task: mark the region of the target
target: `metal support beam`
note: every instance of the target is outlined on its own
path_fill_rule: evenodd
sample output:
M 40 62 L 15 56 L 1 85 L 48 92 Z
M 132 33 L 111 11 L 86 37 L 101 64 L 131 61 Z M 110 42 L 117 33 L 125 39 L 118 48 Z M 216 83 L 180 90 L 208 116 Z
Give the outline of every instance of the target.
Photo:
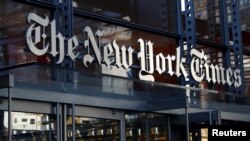
M 188 51 L 192 50 L 191 49 L 191 48 L 195 48 L 196 46 L 196 32 L 195 25 L 194 8 L 194 4 L 193 0 L 185 0 L 185 12 L 184 10 L 185 18 L 186 34 L 187 50 Z
M 145 121 L 146 126 L 145 124 L 146 130 L 146 141 L 149 141 L 150 135 L 149 131 L 150 133 L 149 124 L 149 118 L 147 117 L 149 117 L 147 113 L 146 112 Z
M 221 34 L 222 42 L 226 47 L 227 45 L 227 48 L 223 55 L 223 64 L 224 68 L 229 68 L 231 65 L 230 50 L 231 50 L 229 42 L 229 35 L 228 18 L 227 3 L 228 2 L 224 0 L 220 0 L 219 3 L 220 9 L 219 7 L 220 11 L 220 20 Z M 225 85 L 224 88 L 226 91 L 230 91 L 228 85 Z
M 171 141 L 171 119 L 168 115 L 167 120 L 168 118 L 168 140 Z
M 189 137 L 189 115 L 188 111 L 189 103 L 188 101 L 189 97 L 187 97 L 186 100 L 185 115 L 186 117 L 186 140 L 189 141 L 190 140 Z
M 120 141 L 125 141 L 126 139 L 126 132 L 125 127 L 126 129 L 125 124 L 125 116 L 124 112 L 121 112 L 120 125 Z
M 61 141 L 62 138 L 61 133 L 61 124 L 60 120 L 61 122 L 60 115 L 60 104 L 58 103 L 56 103 L 56 108 L 55 106 L 56 114 L 56 131 L 57 141 Z
M 76 141 L 76 128 L 75 115 L 75 104 L 72 104 L 71 107 L 72 112 L 71 110 L 72 114 L 71 112 L 72 119 L 72 141 Z
M 8 141 L 11 141 L 12 139 L 12 120 L 11 111 L 12 113 L 11 106 L 11 100 L 12 102 L 11 93 L 11 89 L 12 88 L 8 87 Z
M 236 69 L 240 70 L 241 80 L 241 84 L 239 87 L 235 88 L 235 91 L 232 93 L 241 94 L 245 94 L 244 91 L 244 76 L 243 59 L 243 50 L 241 34 L 240 14 L 239 5 L 239 1 L 237 0 L 231 0 L 231 5 L 232 23 L 232 34 L 233 46 L 232 46 L 234 54 L 234 65 L 235 69 Z M 236 81 L 240 81 L 240 80 L 236 80 Z
M 181 50 L 181 54 L 183 57 L 183 51 L 184 53 L 183 46 L 185 34 L 184 36 L 183 31 L 182 18 L 183 14 L 181 10 L 181 0 L 177 0 L 176 3 L 176 10 L 177 20 L 176 18 L 177 32 L 180 36 L 181 34 L 180 38 L 177 39 L 178 47 L 182 48 L 181 49 L 180 52 Z M 182 77 L 180 77 L 179 82 L 180 84 L 185 85 L 185 79 Z
M 14 87 L 14 75 L 12 74 L 6 74 L 8 75 L 4 75 L 0 76 L 0 89 L 3 88 L 7 88 L 8 90 L 8 141 L 11 141 L 12 139 L 12 114 L 11 116 L 12 108 L 12 101 L 11 88 Z
M 63 135 L 62 141 L 67 141 L 67 105 L 66 104 L 62 104 L 62 123 L 61 121 L 62 125 L 62 137 Z
M 185 0 L 185 7 L 183 10 L 185 11 L 181 11 L 181 3 L 179 0 L 177 3 L 177 14 L 178 28 L 178 32 L 181 36 L 181 39 L 179 39 L 178 43 L 180 47 L 181 51 L 181 57 L 187 58 L 186 59 L 186 61 L 184 65 L 187 71 L 188 75 L 188 80 L 184 80 L 186 79 L 182 76 L 180 81 L 181 85 L 183 85 L 193 87 L 197 86 L 197 83 L 196 83 L 191 75 L 189 75 L 190 73 L 190 66 L 191 58 L 189 54 L 189 53 L 191 50 L 191 49 L 196 47 L 196 36 L 195 21 L 194 8 L 194 4 L 193 0 Z M 183 28 L 181 23 L 183 23 L 182 20 L 182 16 L 184 13 L 185 21 L 185 33 L 183 33 L 182 28 Z

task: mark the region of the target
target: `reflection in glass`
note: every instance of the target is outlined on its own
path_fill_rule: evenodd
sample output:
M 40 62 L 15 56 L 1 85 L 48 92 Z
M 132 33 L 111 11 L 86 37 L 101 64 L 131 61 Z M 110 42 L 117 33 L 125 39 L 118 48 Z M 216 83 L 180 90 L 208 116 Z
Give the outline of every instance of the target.
M 220 10 L 219 4 L 219 0 L 194 0 L 195 12 L 196 27 L 197 35 L 200 38 L 206 39 L 217 43 L 221 43 L 222 41 L 221 36 L 220 17 L 220 13 L 219 8 Z
M 120 136 L 119 129 L 119 121 L 115 120 L 103 119 L 94 118 L 80 117 L 76 117 L 75 120 L 76 132 L 75 130 L 76 141 L 87 141 L 102 140 L 115 141 L 119 141 L 119 134 Z M 72 133 L 72 116 L 68 116 L 67 121 L 67 136 L 69 141 L 73 140 L 72 139 L 73 134 Z
M 146 0 L 148 1 L 142 0 L 135 0 L 131 1 L 127 0 L 87 0 L 81 1 L 83 0 L 74 0 L 74 7 L 78 9 L 99 14 L 101 15 L 132 22 L 160 29 L 169 31 L 174 32 L 176 31 L 175 20 L 175 7 L 176 1 L 174 0 Z
M 52 116 L 45 114 L 30 113 L 16 112 L 12 112 L 12 141 L 21 141 L 19 140 L 26 141 L 30 141 L 28 140 L 37 141 L 46 141 L 50 139 L 52 140 L 50 141 L 55 141 L 56 139 L 56 126 L 55 124 L 56 120 L 54 120 Z M 3 132 L 1 133 L 0 140 L 7 140 L 8 136 L 8 112 L 4 111 L 0 111 L 1 112 L 0 116 L 1 121 L 0 128 Z
M 129 141 L 136 141 L 134 140 L 140 141 L 144 141 L 148 136 L 150 141 L 169 141 L 168 137 L 168 133 L 167 126 L 168 128 L 167 120 L 167 116 L 163 115 L 155 114 L 137 113 L 139 114 L 129 114 L 125 115 L 126 127 L 126 140 Z
M 169 55 L 176 55 L 176 49 L 177 45 L 175 39 L 170 38 L 141 31 L 135 30 L 114 25 L 77 17 L 75 15 L 74 20 L 74 33 L 77 37 L 80 43 L 83 43 L 87 38 L 86 34 L 83 30 L 87 27 L 90 27 L 94 35 L 98 31 L 102 31 L 102 36 L 96 37 L 96 41 L 98 45 L 99 49 L 102 55 L 105 46 L 110 43 L 116 42 L 119 48 L 125 47 L 127 49 L 131 47 L 134 50 L 132 58 L 133 58 L 133 63 L 130 67 L 126 69 L 123 67 L 117 67 L 113 61 L 115 57 L 115 53 L 110 53 L 109 59 L 112 62 L 110 66 L 104 65 L 99 65 L 95 59 L 96 63 L 88 64 L 87 68 L 82 62 L 84 55 L 89 54 L 93 57 L 95 53 L 92 48 L 88 49 L 83 46 L 83 44 L 80 44 L 76 51 L 81 53 L 78 57 L 80 61 L 76 63 L 76 67 L 78 70 L 89 71 L 103 74 L 114 75 L 121 77 L 134 78 L 138 79 L 138 74 L 140 67 L 139 59 L 136 52 L 140 52 L 140 44 L 138 43 L 138 39 L 142 39 L 146 41 L 151 41 L 153 44 L 153 54 L 156 55 L 160 53 L 166 56 Z M 174 76 L 171 77 L 170 75 L 165 73 L 161 75 L 155 71 L 153 74 L 156 81 L 165 82 L 175 84 L 177 84 L 178 79 Z M 107 85 L 109 80 L 104 80 Z M 172 64 L 175 66 L 175 63 Z
M 32 54 L 28 51 L 27 50 L 25 36 L 25 32 L 28 26 L 27 21 L 26 23 L 27 15 L 30 13 L 45 14 L 49 16 L 49 12 L 48 10 L 39 8 L 32 6 L 27 5 L 9 0 L 8 1 L 4 0 L 0 2 L 1 11 L 0 18 L 0 67 L 5 67 L 34 62 L 50 63 L 49 57 L 45 56 L 41 57 L 37 57 Z
M 133 114 L 125 115 L 126 127 L 126 140 L 128 141 L 132 141 L 136 140 L 140 141 L 142 140 L 146 140 L 146 114 L 144 113 L 140 113 L 138 114 Z

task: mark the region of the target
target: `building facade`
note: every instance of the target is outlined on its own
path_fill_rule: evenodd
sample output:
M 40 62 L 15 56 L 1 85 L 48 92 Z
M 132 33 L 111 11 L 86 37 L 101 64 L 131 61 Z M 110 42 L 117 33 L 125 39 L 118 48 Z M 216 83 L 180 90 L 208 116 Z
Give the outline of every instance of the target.
M 242 0 L 127 0 L 32 0 L 1 0 L 0 5 L 0 65 L 0 140 L 25 141 L 92 141 L 96 140 L 117 141 L 208 141 L 208 126 L 213 125 L 250 125 L 250 44 L 248 40 L 250 36 L 248 15 L 249 11 L 249 1 Z

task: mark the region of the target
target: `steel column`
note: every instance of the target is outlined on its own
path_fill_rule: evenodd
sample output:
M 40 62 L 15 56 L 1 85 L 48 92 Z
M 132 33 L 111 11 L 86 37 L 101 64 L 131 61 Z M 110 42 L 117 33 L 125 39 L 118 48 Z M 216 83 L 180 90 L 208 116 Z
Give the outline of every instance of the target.
M 186 140 L 189 141 L 190 140 L 189 135 L 189 115 L 188 110 L 189 104 L 188 100 L 189 102 L 189 97 L 186 97 L 186 105 L 185 110 L 186 124 Z
M 76 141 L 76 129 L 75 116 L 75 104 L 73 104 L 71 105 L 71 109 L 72 123 L 72 141 Z
M 176 18 L 177 17 L 176 21 L 177 29 L 176 27 L 177 32 L 180 36 L 181 37 L 177 39 L 178 47 L 182 48 L 181 49 L 180 52 L 181 50 L 181 56 L 183 56 L 183 51 L 184 53 L 183 46 L 185 34 L 184 36 L 183 32 L 182 17 L 184 13 L 184 12 L 181 11 L 181 0 L 177 0 L 176 3 L 176 16 L 177 14 Z M 183 85 L 185 85 L 185 79 L 184 77 L 180 77 L 179 79 L 179 83 Z
M 11 89 L 12 88 L 8 87 L 8 141 L 11 141 L 12 139 L 12 120 L 11 111 L 12 113 L 11 107 L 11 102 L 12 104 L 11 100 L 12 101 L 11 93 Z
M 234 65 L 235 69 L 239 69 L 240 70 L 241 78 L 241 82 L 242 84 L 238 87 L 234 89 L 236 90 L 232 93 L 240 94 L 244 94 L 244 76 L 243 59 L 243 50 L 241 34 L 241 30 L 240 15 L 239 4 L 239 0 L 231 0 L 231 7 L 232 25 L 232 36 L 233 44 L 232 46 L 234 54 Z
M 168 137 L 169 141 L 171 141 L 171 119 L 168 115 L 167 120 L 168 118 Z
M 228 2 L 224 0 L 220 0 L 219 3 L 220 9 L 219 7 L 220 11 L 220 18 L 221 34 L 222 42 L 226 47 L 227 45 L 227 48 L 223 55 L 223 65 L 225 68 L 229 68 L 231 65 L 230 49 L 231 50 L 229 43 L 229 35 L 228 18 L 227 3 Z M 229 89 L 228 85 L 225 85 L 224 88 L 225 90 L 229 91 Z
M 61 141 L 62 137 L 61 132 L 61 123 L 60 120 L 61 122 L 60 117 L 60 110 L 61 112 L 60 108 L 60 104 L 58 103 L 56 103 L 56 108 L 55 106 L 56 114 L 56 133 L 57 141 Z
M 185 64 L 184 64 L 188 74 L 188 80 L 184 80 L 186 79 L 183 77 L 181 79 L 181 84 L 184 85 L 191 87 L 195 87 L 197 86 L 197 82 L 195 82 L 193 78 L 190 74 L 190 66 L 191 58 L 189 54 L 189 53 L 191 50 L 191 49 L 196 47 L 196 34 L 195 23 L 194 8 L 194 4 L 193 0 L 185 0 L 185 7 L 184 11 L 180 11 L 180 6 L 181 6 L 180 2 L 177 2 L 177 10 L 179 10 L 180 14 L 178 14 L 178 23 L 179 21 L 178 29 L 178 33 L 182 35 L 181 38 L 183 38 L 179 40 L 179 44 L 181 49 L 181 57 L 187 58 L 186 59 L 186 60 Z M 183 13 L 185 17 L 185 33 L 183 33 L 182 28 L 182 22 L 180 18 Z
M 62 141 L 67 141 L 67 105 L 66 104 L 62 104 L 62 119 L 61 117 L 62 121 L 61 123 L 62 125 Z
M 125 141 L 126 139 L 126 132 L 125 127 L 126 129 L 125 124 L 125 115 L 123 111 L 121 112 L 120 125 L 120 141 Z

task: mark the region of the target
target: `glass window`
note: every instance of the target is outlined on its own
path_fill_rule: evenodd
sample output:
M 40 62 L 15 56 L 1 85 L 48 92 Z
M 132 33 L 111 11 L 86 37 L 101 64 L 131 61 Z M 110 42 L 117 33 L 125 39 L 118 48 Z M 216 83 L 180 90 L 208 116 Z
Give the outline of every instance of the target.
M 48 10 L 43 9 L 32 6 L 26 5 L 9 0 L 7 1 L 3 0 L 5 1 L 0 1 L 1 12 L 0 17 L 0 68 L 5 67 L 28 63 L 31 62 L 48 62 L 47 58 L 45 57 L 37 57 L 31 54 L 26 45 L 25 33 L 28 27 L 27 21 L 27 17 L 29 13 L 36 13 L 45 14 L 48 16 L 50 15 Z
M 157 140 L 165 141 L 169 141 L 167 118 L 167 116 L 159 114 L 151 114 L 141 113 L 138 113 L 134 114 L 127 114 L 125 115 L 126 133 L 126 139 L 127 141 L 142 140 L 146 140 L 147 136 L 147 132 L 148 132 L 149 138 L 150 141 L 159 141 Z M 148 130 L 146 129 L 147 127 L 148 129 Z
M 77 52 L 80 52 L 80 55 L 78 56 L 79 62 L 77 62 L 76 67 L 79 70 L 97 72 L 110 75 L 114 75 L 124 77 L 134 78 L 138 79 L 139 75 L 138 74 L 140 70 L 140 61 L 137 56 L 137 53 L 140 52 L 140 44 L 138 43 L 138 39 L 143 39 L 145 43 L 149 41 L 153 42 L 153 54 L 156 55 L 161 53 L 166 56 L 169 55 L 175 55 L 177 46 L 175 39 L 157 35 L 146 32 L 144 32 L 110 24 L 95 21 L 75 16 L 74 19 L 74 33 L 77 37 L 80 43 L 82 43 L 87 39 L 86 33 L 84 31 L 85 27 L 90 27 L 94 35 L 98 30 L 102 31 L 103 35 L 99 38 L 101 39 L 96 38 L 100 47 L 100 51 L 103 51 L 104 47 L 109 43 L 113 44 L 114 40 L 120 49 L 124 46 L 127 50 L 130 46 L 134 50 L 133 55 L 133 63 L 130 68 L 126 69 L 123 67 L 116 67 L 114 60 L 109 67 L 107 65 L 98 65 L 98 60 L 96 59 L 94 63 L 88 64 L 87 68 L 83 63 L 83 57 L 89 52 L 93 56 L 95 56 L 93 48 L 86 49 L 82 44 L 80 44 L 78 48 L 76 48 Z M 155 70 L 153 74 L 156 81 L 161 82 L 166 82 L 176 84 L 177 80 L 175 76 L 171 76 L 167 74 L 167 70 L 163 72 L 165 74 L 160 74 Z M 110 57 L 111 61 L 115 59 L 115 55 L 113 52 L 113 57 L 114 58 Z M 154 64 L 156 61 L 156 59 L 153 59 Z M 115 82 L 116 85 L 121 82 Z M 151 64 L 147 64 L 146 63 L 147 67 Z M 104 84 L 108 84 L 107 82 Z
M 196 27 L 197 37 L 203 39 L 209 40 L 217 43 L 221 43 L 222 42 L 221 35 L 220 18 L 219 5 L 219 1 L 214 0 L 194 0 L 195 10 L 195 15 Z M 202 4 L 200 4 L 201 2 L 202 1 Z
M 35 119 L 30 119 L 30 124 L 35 124 Z
M 131 114 L 125 115 L 126 127 L 126 139 L 127 141 L 140 140 L 146 140 L 146 113 L 139 113 L 137 114 Z
M 79 141 L 85 141 L 102 140 L 115 141 L 119 141 L 120 137 L 120 128 L 119 121 L 117 120 L 103 119 L 97 118 L 79 117 L 75 117 L 76 121 L 75 126 L 76 130 L 75 132 L 76 140 Z M 72 132 L 72 120 L 68 120 L 67 125 L 67 134 L 68 140 L 71 140 L 73 135 Z M 73 116 L 68 116 L 68 119 L 71 119 L 72 117 Z
M 22 118 L 22 122 L 27 122 L 28 121 L 27 118 Z
M 250 31 L 250 21 L 249 16 L 250 16 L 249 12 L 250 8 L 250 3 L 244 3 L 243 5 L 244 0 L 240 0 L 240 5 L 241 3 L 243 4 L 240 8 L 241 24 L 241 30 L 242 28 L 243 32 L 245 32 L 249 33 Z
M 176 1 L 174 0 L 146 0 L 148 1 L 142 0 L 83 0 L 85 1 L 79 0 L 74 0 L 74 7 L 77 9 L 83 10 L 110 17 L 118 19 L 121 19 L 144 25 L 153 27 L 168 31 L 175 32 L 176 30 L 175 22 L 176 18 L 175 13 Z

